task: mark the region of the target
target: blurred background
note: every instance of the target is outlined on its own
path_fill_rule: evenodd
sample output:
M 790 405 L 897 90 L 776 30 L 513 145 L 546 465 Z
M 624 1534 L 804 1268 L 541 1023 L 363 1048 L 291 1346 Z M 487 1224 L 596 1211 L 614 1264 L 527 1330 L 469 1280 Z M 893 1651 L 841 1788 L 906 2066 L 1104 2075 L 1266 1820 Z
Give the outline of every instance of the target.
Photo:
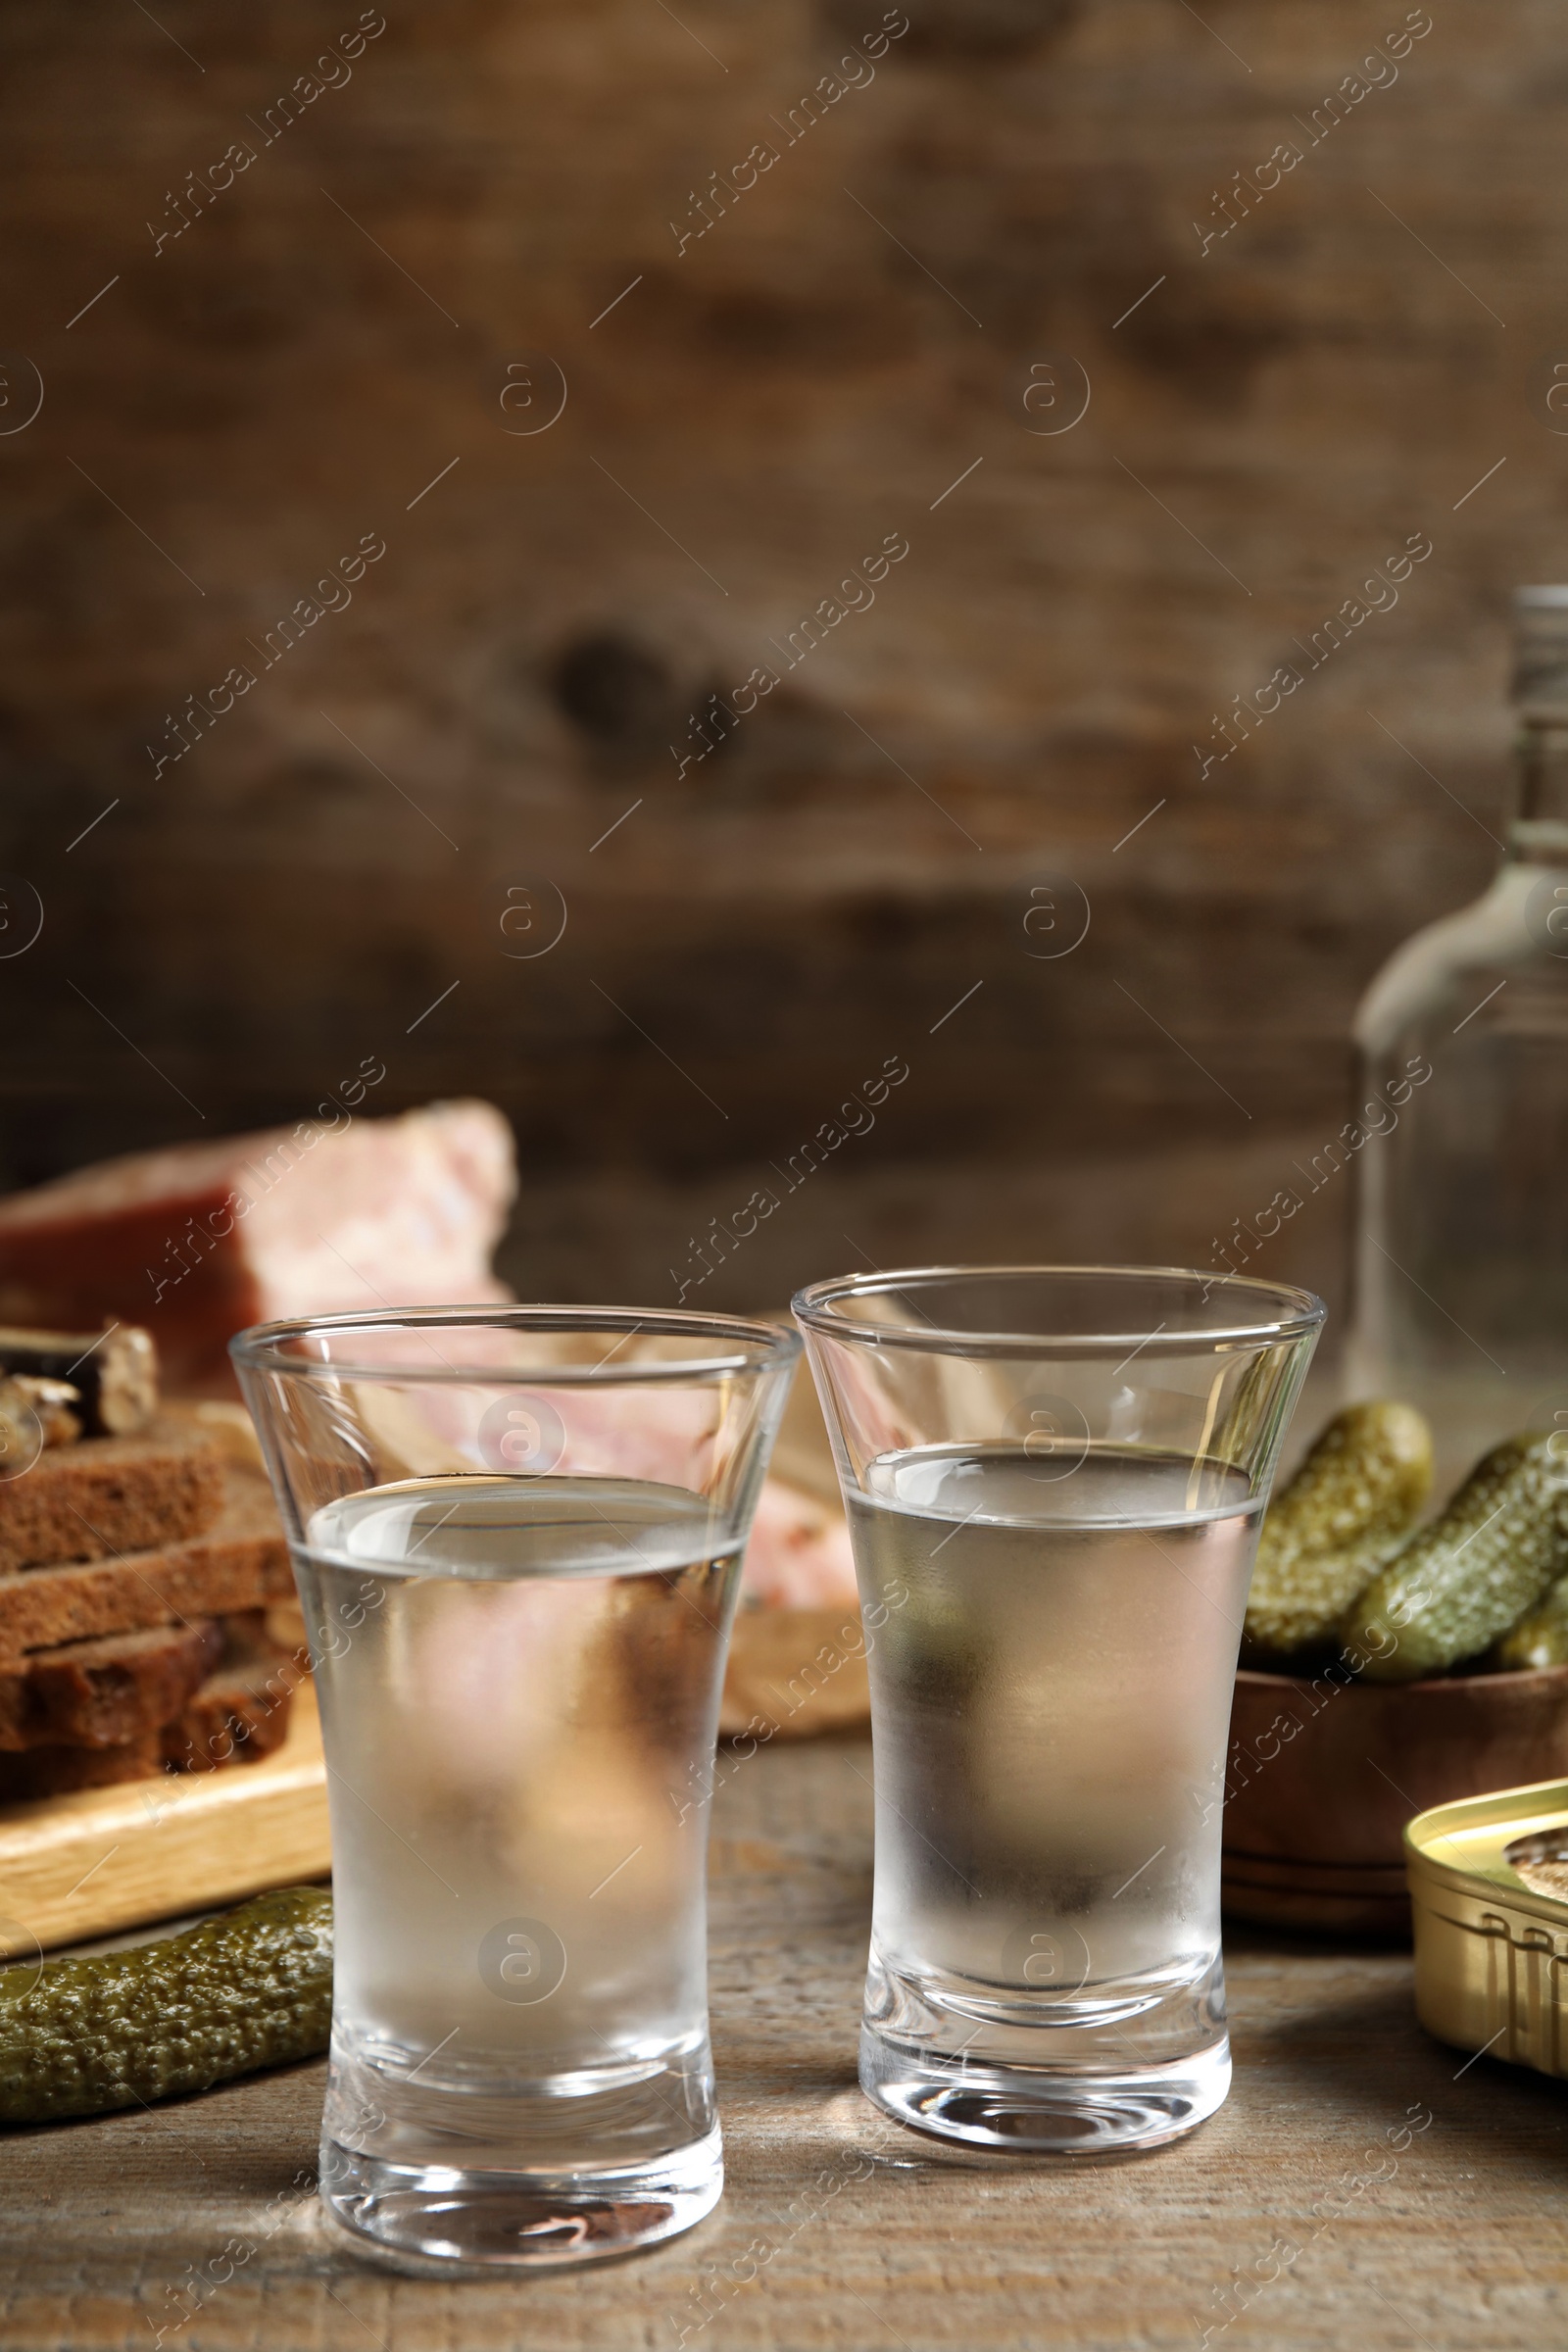
M 1548 0 L 1463 11 L 1300 0 L 448 0 L 443 7 L 14 0 L 0 26 L 5 148 L 1 856 L 14 940 L 36 892 L 43 931 L 0 961 L 4 1185 L 27 1184 L 100 1154 L 300 1117 L 368 1055 L 386 1063 L 377 1110 L 472 1092 L 514 1120 L 522 1189 L 501 1267 L 522 1296 L 671 1303 L 701 1242 L 767 1185 L 780 1208 L 710 1264 L 703 1304 L 776 1304 L 799 1281 L 867 1263 L 1018 1255 L 1210 1263 L 1351 1115 L 1348 1027 L 1359 990 L 1399 937 L 1479 889 L 1498 853 L 1509 586 L 1560 574 L 1567 444 L 1547 401 L 1558 356 L 1566 67 Z M 1337 1177 L 1252 1261 L 1343 1300 L 1348 1178 Z

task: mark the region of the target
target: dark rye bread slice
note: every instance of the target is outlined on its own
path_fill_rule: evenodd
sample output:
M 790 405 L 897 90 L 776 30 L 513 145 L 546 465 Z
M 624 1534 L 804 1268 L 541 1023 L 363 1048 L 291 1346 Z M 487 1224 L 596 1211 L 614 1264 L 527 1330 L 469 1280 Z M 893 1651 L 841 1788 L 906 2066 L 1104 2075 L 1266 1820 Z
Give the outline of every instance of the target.
M 224 1631 L 216 1619 L 206 1618 L 69 1643 L 31 1653 L 18 1668 L 0 1671 L 0 1751 L 26 1750 L 48 1744 L 102 1748 L 123 1744 L 175 1717 L 217 1666 L 224 1648 Z
M 304 1674 L 298 1656 L 281 1650 L 261 1633 L 259 1613 L 229 1620 L 221 1660 L 170 1722 L 145 1728 L 127 1740 L 101 1747 L 51 1743 L 0 1755 L 0 1802 L 17 1802 L 93 1788 L 258 1762 L 280 1747 L 289 1728 L 294 1690 Z
M 26 1473 L 0 1481 L 0 1576 L 39 1563 L 68 1562 L 146 1549 L 201 1534 L 217 1520 L 223 1503 L 223 1456 L 212 1437 L 188 1424 L 163 1418 L 134 1436 L 98 1438 L 47 1448 Z
M 263 1607 L 294 1596 L 287 1548 L 267 1483 L 261 1475 L 229 1466 L 222 1476 L 223 1506 L 214 1525 L 203 1535 L 104 1560 L 32 1568 L 0 1578 L 0 1672 L 20 1666 L 28 1651 L 148 1627 Z
M 287 1736 L 294 1692 L 308 1668 L 304 1651 L 288 1652 L 268 1638 L 260 1611 L 250 1618 L 232 1617 L 225 1622 L 225 1646 L 219 1664 L 165 1733 L 163 1754 L 168 1768 L 180 1771 L 214 1770 L 232 1762 L 256 1762 L 276 1749 Z

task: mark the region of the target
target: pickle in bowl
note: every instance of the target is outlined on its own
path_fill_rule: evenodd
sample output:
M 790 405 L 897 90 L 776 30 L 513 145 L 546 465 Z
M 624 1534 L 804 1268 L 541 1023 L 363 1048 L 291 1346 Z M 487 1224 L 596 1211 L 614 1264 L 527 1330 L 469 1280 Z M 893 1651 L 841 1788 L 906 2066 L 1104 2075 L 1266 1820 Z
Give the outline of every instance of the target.
M 1563 1576 L 1494 1645 L 1485 1662 L 1494 1671 L 1536 1671 L 1568 1663 L 1568 1575 Z
M 1422 1413 L 1394 1399 L 1350 1405 L 1331 1420 L 1268 1511 L 1261 1532 L 1245 1623 L 1248 1661 L 1283 1660 L 1321 1644 L 1381 1567 L 1403 1543 L 1430 1494 L 1433 1471 L 1433 1435 Z
M 1540 1602 L 1568 1569 L 1568 1499 L 1554 1433 L 1507 1440 L 1485 1456 L 1440 1516 L 1405 1544 L 1347 1610 L 1338 1630 L 1345 1649 L 1364 1680 L 1400 1684 L 1442 1673 L 1484 1652 Z

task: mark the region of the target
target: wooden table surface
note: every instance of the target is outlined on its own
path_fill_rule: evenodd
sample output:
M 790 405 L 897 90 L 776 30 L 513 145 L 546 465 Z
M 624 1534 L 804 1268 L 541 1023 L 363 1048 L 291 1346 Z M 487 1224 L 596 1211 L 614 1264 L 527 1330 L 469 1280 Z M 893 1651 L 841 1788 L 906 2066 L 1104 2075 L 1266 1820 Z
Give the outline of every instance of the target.
M 731 1758 L 714 1809 L 711 1993 L 729 2188 L 717 2213 L 653 2255 L 589 2271 L 495 2284 L 404 2279 L 362 2265 L 325 2239 L 312 2190 L 325 2063 L 312 2063 L 145 2112 L 12 2133 L 0 2141 L 1 2344 L 34 2349 L 174 2346 L 293 2352 L 487 2352 L 500 2347 L 762 2348 L 1074 2347 L 1354 2347 L 1360 2352 L 1555 2346 L 1568 2339 L 1568 2086 L 1436 2045 L 1414 2024 L 1408 1953 L 1298 1945 L 1241 1930 L 1228 1942 L 1237 2076 L 1229 2105 L 1185 2144 L 1146 2157 L 1094 2165 L 962 2160 L 879 2121 L 855 2088 L 855 2043 L 869 1905 L 869 1743 L 843 1739 Z

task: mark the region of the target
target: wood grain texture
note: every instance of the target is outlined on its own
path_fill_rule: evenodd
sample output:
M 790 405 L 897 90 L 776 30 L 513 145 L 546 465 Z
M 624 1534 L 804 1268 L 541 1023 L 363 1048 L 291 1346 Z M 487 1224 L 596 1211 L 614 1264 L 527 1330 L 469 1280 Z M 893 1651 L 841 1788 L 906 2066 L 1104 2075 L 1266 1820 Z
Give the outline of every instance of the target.
M 729 2167 L 725 2201 L 701 2229 L 652 2255 L 594 2273 L 496 2285 L 399 2280 L 363 2266 L 325 2240 L 310 2189 L 325 2067 L 318 2062 L 152 2111 L 8 2134 L 0 2142 L 0 2343 L 32 2352 L 132 2352 L 191 2310 L 191 2274 L 235 2266 L 168 2343 L 220 2352 L 300 2345 L 326 2352 L 379 2344 L 388 2352 L 671 2352 L 681 2340 L 719 2352 L 1186 2352 L 1236 2304 L 1233 2273 L 1256 2278 L 1281 2239 L 1300 2251 L 1212 2343 L 1261 2352 L 1325 2352 L 1350 2342 L 1368 2352 L 1533 2352 L 1561 2339 L 1568 2303 L 1568 2118 L 1557 2086 L 1483 2058 L 1468 2065 L 1415 2026 L 1407 1954 L 1298 1948 L 1246 1931 L 1229 1947 L 1238 2080 L 1228 2106 L 1188 2143 L 1144 2159 L 1083 2167 L 961 2161 L 876 2121 L 855 2088 L 855 2047 L 869 1894 L 869 1748 L 860 1741 L 826 1741 L 739 1762 L 715 1797 L 711 2011 Z M 1408 2112 L 1434 2119 L 1400 2153 L 1390 2150 Z
M 305 1112 L 366 1053 L 388 1059 L 382 1107 L 472 1088 L 514 1115 L 528 1175 L 511 1265 L 524 1293 L 666 1298 L 689 1233 L 741 1203 L 892 1053 L 911 1079 L 702 1298 L 732 1304 L 869 1255 L 1050 1250 L 1200 1260 L 1342 1125 L 1349 1009 L 1389 946 L 1485 878 L 1499 818 L 1506 589 L 1560 569 L 1568 447 L 1543 404 L 1560 325 L 1564 79 L 1547 0 L 1440 11 L 1397 74 L 1315 133 L 1316 113 L 1406 8 L 1164 0 L 909 0 L 913 27 L 808 134 L 770 127 L 883 13 L 876 0 L 706 0 L 671 13 L 639 0 L 485 1 L 400 15 L 285 131 L 266 112 L 357 13 L 298 0 L 251 14 L 17 0 L 2 28 L 10 334 L 46 379 L 36 421 L 1 440 L 15 589 L 0 624 L 1 866 L 33 882 L 47 913 L 39 943 L 0 968 L 13 1179 L 132 1143 Z M 684 778 L 668 752 L 892 530 L 909 556 Z M 1390 607 L 1310 667 L 1312 634 L 1413 531 L 1435 546 Z M 388 550 L 287 653 L 250 652 L 366 531 Z M 570 395 L 549 431 L 509 433 L 504 370 L 524 350 L 552 354 Z M 1094 385 L 1082 423 L 1046 438 L 1022 404 L 1032 367 L 1065 350 Z M 1022 926 L 1045 874 L 1086 893 L 1094 922 L 1072 955 L 1037 960 Z M 1294 661 L 1302 686 L 1205 774 L 1214 717 Z M 508 891 L 552 883 L 571 919 L 550 955 L 513 959 Z M 1271 1245 L 1269 1269 L 1339 1283 L 1334 1200 Z M 779 163 L 684 248 L 692 195 L 768 137 Z M 258 683 L 161 771 L 170 721 L 242 662 Z M 1221 236 L 1221 194 L 1288 140 L 1303 159 Z M 173 236 L 178 193 L 239 138 L 255 160 Z
M 321 1875 L 331 1866 L 325 1773 L 314 1690 L 308 1682 L 294 1692 L 289 1734 L 275 1753 L 257 1763 L 146 1780 L 0 1807 L 0 1899 L 9 1956 L 27 1957 L 27 1936 L 49 1949 Z

